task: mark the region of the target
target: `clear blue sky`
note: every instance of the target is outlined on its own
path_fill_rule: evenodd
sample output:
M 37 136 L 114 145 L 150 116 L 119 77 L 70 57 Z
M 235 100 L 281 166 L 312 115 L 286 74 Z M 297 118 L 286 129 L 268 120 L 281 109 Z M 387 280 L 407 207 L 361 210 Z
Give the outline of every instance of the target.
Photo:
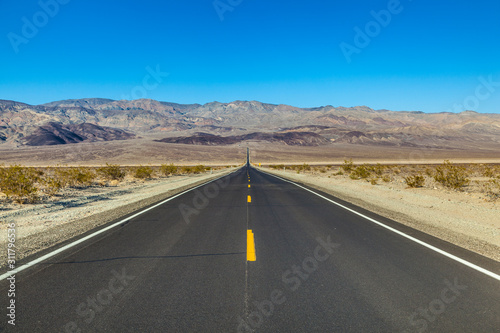
M 0 0 L 0 99 L 9 99 L 34 104 L 70 98 L 99 97 L 116 99 L 138 97 L 183 103 L 204 103 L 212 101 L 254 100 L 305 107 L 326 105 L 343 106 L 366 105 L 375 109 L 416 110 L 435 112 L 465 108 L 483 112 L 500 113 L 500 0 L 459 1 L 453 0 L 402 0 L 397 7 L 392 1 L 364 0 L 310 0 L 306 1 L 234 0 L 219 0 L 219 14 L 215 8 L 213 0 L 140 0 L 60 0 L 59 8 L 54 8 L 54 0 L 42 0 L 48 7 L 33 0 Z M 371 12 L 390 12 L 390 22 L 377 23 Z M 364 34 L 368 24 L 370 41 L 355 39 L 357 26 Z M 342 50 L 348 44 L 357 51 L 346 58 Z M 163 73 L 155 79 L 148 74 L 148 66 L 153 72 L 157 68 Z M 493 82 L 484 85 L 480 78 Z

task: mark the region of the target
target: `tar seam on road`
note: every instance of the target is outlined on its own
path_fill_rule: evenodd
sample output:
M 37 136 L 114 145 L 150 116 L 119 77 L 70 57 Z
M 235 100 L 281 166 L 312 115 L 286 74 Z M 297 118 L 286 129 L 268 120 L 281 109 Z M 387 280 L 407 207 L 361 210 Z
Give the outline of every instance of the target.
M 244 297 L 245 319 L 248 319 L 249 315 L 249 305 L 248 307 L 249 302 L 248 281 L 248 239 L 247 242 L 247 259 L 245 262 L 245 284 Z M 247 199 L 246 210 L 246 230 L 250 230 L 249 229 L 249 208 L 248 201 Z M 248 173 L 248 165 L 247 168 L 247 173 L 249 179 L 250 177 Z M 248 231 L 247 232 L 247 239 L 248 237 Z M 250 188 L 250 185 L 248 185 L 248 188 Z M 250 182 L 250 179 L 247 180 Z
M 296 186 L 316 195 L 336 205 L 357 215 L 366 219 L 371 222 L 376 224 L 393 232 L 438 253 L 458 262 L 466 266 L 500 281 L 500 275 L 496 274 L 492 272 L 458 257 L 420 240 L 404 233 L 385 224 L 367 216 L 343 205 L 311 190 L 294 182 L 269 173 L 262 171 L 260 171 L 268 175 L 270 175 L 281 180 L 295 185 Z
M 0 280 L 6 279 L 10 276 L 18 273 L 47 259 L 52 257 L 83 242 L 109 230 L 122 224 L 142 214 L 163 204 L 180 196 L 193 190 L 225 177 L 229 176 L 234 173 L 239 171 L 241 168 L 226 175 L 222 176 L 189 189 L 160 202 L 135 214 L 97 231 L 89 235 L 75 241 L 49 253 L 42 256 L 19 267 L 11 271 L 8 271 L 0 276 Z

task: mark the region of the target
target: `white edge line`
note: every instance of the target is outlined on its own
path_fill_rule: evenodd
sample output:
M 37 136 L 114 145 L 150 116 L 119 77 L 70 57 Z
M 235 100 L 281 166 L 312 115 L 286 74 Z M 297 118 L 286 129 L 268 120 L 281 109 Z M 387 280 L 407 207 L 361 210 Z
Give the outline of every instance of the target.
M 240 170 L 242 168 L 239 168 L 234 171 L 222 176 L 212 180 L 208 181 L 197 186 L 186 190 L 162 201 L 133 215 L 121 220 L 120 221 L 106 227 L 73 242 L 44 255 L 17 268 L 0 275 L 0 281 L 5 279 L 12 275 L 16 274 L 47 259 L 52 257 L 83 242 L 109 230 L 130 220 L 173 199 L 198 188 L 232 174 Z
M 494 273 L 481 267 L 467 261 L 449 253 L 402 232 L 389 226 L 343 205 L 328 198 L 311 190 L 292 181 L 280 177 L 262 170 L 258 170 L 274 177 L 290 183 L 295 185 L 320 197 L 344 209 L 349 211 L 370 221 L 393 232 L 436 252 L 480 272 L 500 281 L 500 275 Z

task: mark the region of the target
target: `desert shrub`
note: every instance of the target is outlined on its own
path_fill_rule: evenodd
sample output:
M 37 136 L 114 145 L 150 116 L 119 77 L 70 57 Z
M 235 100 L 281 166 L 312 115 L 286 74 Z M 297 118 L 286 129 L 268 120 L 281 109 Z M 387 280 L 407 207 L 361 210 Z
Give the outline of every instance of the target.
M 70 176 L 71 186 L 77 187 L 82 186 L 88 186 L 92 185 L 96 177 L 95 173 L 92 169 L 80 167 L 81 168 L 74 168 L 70 169 Z
M 95 172 L 91 169 L 87 168 L 77 168 L 74 172 L 75 181 L 78 186 L 88 186 L 92 185 L 96 177 L 96 176 Z
M 356 180 L 360 179 L 364 179 L 368 178 L 371 174 L 366 165 L 360 165 L 362 166 L 358 166 L 354 169 L 352 171 L 350 175 L 350 178 Z
M 332 167 L 332 165 L 326 165 L 327 170 L 328 169 L 331 169 Z
M 304 164 L 300 166 L 300 169 L 304 171 L 310 171 L 311 169 L 311 168 L 308 164 L 304 163 Z
M 197 174 L 200 173 L 205 172 L 206 170 L 205 166 L 203 165 L 197 165 L 193 167 L 193 173 Z
M 184 174 L 197 174 L 201 173 L 205 171 L 205 167 L 202 165 L 199 165 L 195 166 L 183 166 L 180 168 L 180 172 Z
M 425 170 L 425 174 L 430 177 L 434 176 L 433 175 L 433 172 L 431 168 L 426 168 Z
M 374 166 L 372 166 L 372 170 L 376 175 L 381 176 L 383 173 L 384 167 L 380 164 L 378 163 Z
M 500 182 L 498 179 L 492 178 L 485 185 L 486 195 L 492 199 L 493 200 L 500 198 Z
M 60 183 L 61 187 L 63 187 L 72 186 L 73 184 L 72 178 L 73 178 L 69 169 L 60 168 L 56 168 L 54 171 L 54 175 L 53 179 Z
M 280 169 L 284 169 L 285 167 L 285 165 L 284 164 L 280 164 L 278 165 L 270 165 L 270 168 L 280 170 Z
M 162 164 L 160 168 L 160 173 L 166 176 L 173 175 L 177 174 L 179 168 L 172 163 L 170 164 Z
M 417 174 L 418 175 L 413 175 L 405 177 L 404 178 L 405 181 L 409 188 L 416 188 L 423 187 L 425 180 L 424 176 Z
M 388 175 L 384 175 L 382 178 L 383 181 L 386 182 L 390 182 L 391 180 L 391 179 Z
M 144 179 L 150 179 L 152 175 L 153 171 L 154 170 L 150 167 L 148 166 L 144 166 L 140 165 L 135 171 L 134 176 L 135 178 Z
M 344 171 L 344 172 L 348 173 L 352 171 L 354 167 L 352 159 L 346 160 L 348 159 L 346 159 L 345 158 L 343 166 L 342 164 L 341 167 Z
M 439 183 L 448 188 L 454 189 L 458 190 L 466 186 L 470 183 L 470 179 L 467 176 L 467 171 L 465 167 L 461 167 L 454 165 L 447 160 L 441 166 L 437 167 L 434 176 L 434 180 Z
M 371 185 L 377 185 L 377 183 L 378 179 L 376 178 L 372 178 L 370 181 Z
M 495 177 L 495 170 L 493 168 L 486 166 L 485 167 L 483 171 L 483 176 L 492 178 Z
M 57 182 L 61 183 L 61 187 L 71 187 L 90 186 L 95 181 L 96 175 L 92 170 L 88 168 L 81 167 L 79 168 L 57 168 L 55 171 L 54 181 L 51 184 L 57 187 Z
M 4 193 L 9 198 L 10 198 L 19 203 L 30 202 L 36 201 L 38 188 L 37 188 L 36 184 L 40 179 L 40 177 L 36 170 L 32 168 L 23 167 L 19 165 L 15 165 L 5 168 L 0 168 L 0 191 Z
M 183 174 L 188 174 L 193 173 L 193 167 L 189 166 L 183 166 L 180 168 L 180 172 Z
M 59 179 L 55 177 L 51 177 L 49 176 L 50 177 L 46 177 L 43 179 L 44 191 L 45 193 L 50 196 L 54 196 L 56 194 L 63 188 L 63 184 L 60 179 Z
M 332 175 L 340 175 L 338 176 L 343 175 L 344 175 L 344 172 L 341 170 L 338 171 Z
M 120 166 L 118 165 L 114 165 L 106 163 L 106 166 L 97 169 L 97 172 L 102 175 L 105 179 L 110 180 L 122 180 L 125 176 L 125 172 L 121 170 Z
M 292 169 L 297 170 L 297 173 L 300 173 L 302 171 L 311 171 L 311 166 L 305 163 L 302 165 L 297 165 L 291 166 Z

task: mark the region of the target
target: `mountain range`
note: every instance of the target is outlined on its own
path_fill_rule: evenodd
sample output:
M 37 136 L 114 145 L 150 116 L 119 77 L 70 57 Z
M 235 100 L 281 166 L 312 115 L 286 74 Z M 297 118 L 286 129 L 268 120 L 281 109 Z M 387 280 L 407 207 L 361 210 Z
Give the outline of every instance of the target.
M 0 100 L 0 145 L 22 146 L 27 145 L 35 146 L 118 140 L 132 140 L 140 137 L 167 143 L 206 145 L 230 145 L 248 141 L 307 146 L 330 145 L 341 143 L 372 145 L 444 148 L 479 147 L 483 144 L 500 144 L 500 114 L 483 114 L 472 111 L 457 113 L 426 113 L 419 111 L 405 111 L 375 110 L 365 106 L 347 107 L 324 106 L 312 108 L 302 108 L 281 104 L 269 104 L 256 101 L 236 101 L 229 103 L 212 102 L 205 104 L 181 104 L 145 99 L 127 101 L 96 98 L 57 101 L 39 105 L 33 105 L 7 100 Z

